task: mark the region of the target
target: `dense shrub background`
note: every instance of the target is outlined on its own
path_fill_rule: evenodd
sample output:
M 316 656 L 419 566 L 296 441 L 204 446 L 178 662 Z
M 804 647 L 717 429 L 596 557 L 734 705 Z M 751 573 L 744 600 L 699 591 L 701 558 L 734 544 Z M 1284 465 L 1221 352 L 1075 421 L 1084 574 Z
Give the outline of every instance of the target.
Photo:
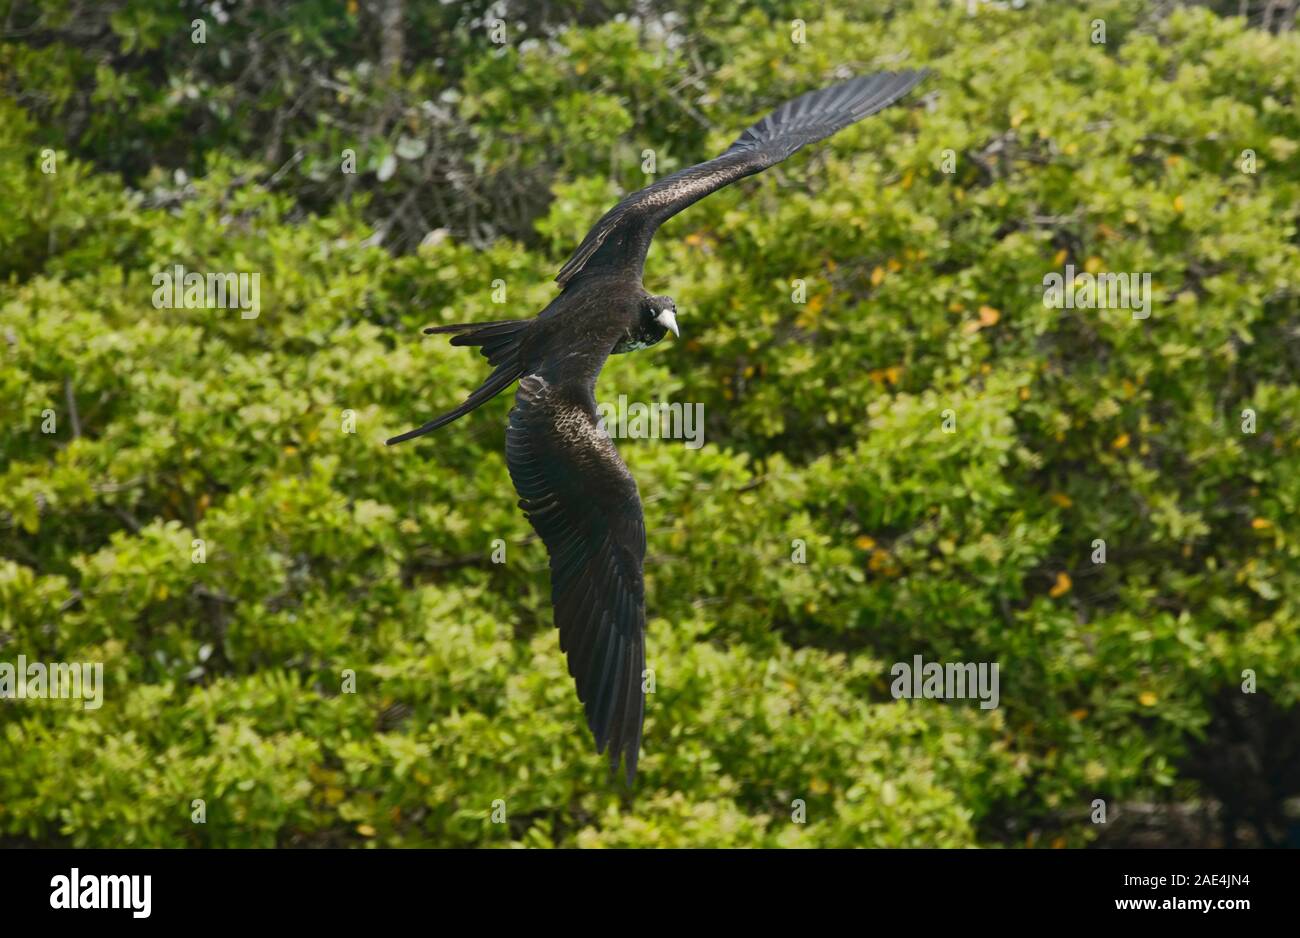
M 1284 842 L 1286 799 L 1299 794 L 1300 400 L 1300 40 L 1291 25 L 1226 18 L 1211 9 L 1111 0 L 1006 7 L 929 2 L 581 4 L 562 14 L 549 5 L 317 2 L 229 8 L 173 1 L 0 3 L 0 658 L 105 662 L 106 705 L 92 713 L 58 701 L 0 703 L 0 837 L 16 845 L 495 845 L 1076 846 L 1120 836 L 1087 820 L 1095 797 L 1114 813 L 1214 817 L 1206 842 Z M 661 174 L 713 155 L 775 103 L 849 73 L 919 63 L 937 70 L 921 94 L 769 173 L 726 190 L 666 225 L 650 255 L 646 285 L 682 306 L 683 341 L 610 362 L 600 397 L 704 402 L 708 445 L 622 441 L 646 503 L 651 694 L 640 779 L 630 794 L 593 753 L 550 621 L 545 554 L 515 506 L 502 455 L 506 398 L 420 443 L 387 450 L 381 440 L 453 405 L 484 375 L 479 358 L 418 335 L 423 324 L 532 315 L 553 296 L 553 272 L 614 197 L 646 183 L 641 151 L 655 149 Z M 893 701 L 887 667 L 913 657 L 1002 664 L 1001 708 L 960 701 Z M 1153 274 L 1153 314 L 1044 308 L 1041 280 L 1065 266 Z M 152 273 L 178 263 L 194 270 L 261 271 L 262 311 L 154 309 Z M 338 172 L 345 147 L 358 152 L 358 175 Z M 492 15 L 507 22 L 507 45 L 490 42 Z M 1240 694 L 1244 668 L 1257 674 L 1259 695 Z M 508 542 L 508 563 L 489 562 L 494 538 Z M 793 538 L 807 542 L 807 565 L 790 563 Z M 792 800 L 806 800 L 808 824 L 790 823 Z M 509 824 L 489 822 L 493 800 L 506 801 Z M 190 42 L 194 18 L 207 19 L 207 44 Z M 208 544 L 207 564 L 190 563 L 193 538 Z M 207 824 L 191 824 L 192 800 L 207 801 Z M 357 672 L 357 694 L 339 693 L 344 669 Z M 791 43 L 794 18 L 807 19 L 807 43 Z M 57 174 L 41 172 L 43 149 L 57 151 Z

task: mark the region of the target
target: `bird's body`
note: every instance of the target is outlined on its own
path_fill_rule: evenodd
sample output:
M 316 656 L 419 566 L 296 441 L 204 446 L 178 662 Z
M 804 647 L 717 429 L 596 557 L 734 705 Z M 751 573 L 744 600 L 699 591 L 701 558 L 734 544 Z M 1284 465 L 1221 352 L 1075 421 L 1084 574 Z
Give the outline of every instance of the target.
M 630 782 L 638 760 L 643 713 L 645 602 L 643 572 L 647 539 L 637 485 L 599 421 L 594 386 L 608 356 L 653 347 L 669 332 L 678 333 L 673 299 L 649 294 L 642 285 L 643 264 L 654 233 L 663 221 L 721 187 L 783 160 L 800 148 L 891 104 L 919 82 L 924 71 L 865 76 L 792 100 L 744 132 L 722 156 L 673 174 L 622 200 L 601 218 L 556 277 L 563 291 L 534 319 L 430 327 L 426 333 L 453 334 L 452 345 L 478 346 L 495 370 L 462 405 L 419 428 L 387 441 L 391 444 L 428 433 L 466 414 L 518 380 L 506 438 L 507 465 L 524 511 L 549 553 L 555 623 L 599 752 L 608 749 L 613 768 L 624 758 Z
M 616 354 L 647 347 L 662 339 L 667 330 L 662 328 L 656 336 L 641 329 L 641 309 L 651 297 L 641 285 L 640 279 L 625 271 L 609 271 L 586 277 L 558 295 L 535 319 L 537 336 L 533 349 L 538 364 L 555 356 L 574 355 L 584 361 L 589 356 L 603 364 L 606 354 Z

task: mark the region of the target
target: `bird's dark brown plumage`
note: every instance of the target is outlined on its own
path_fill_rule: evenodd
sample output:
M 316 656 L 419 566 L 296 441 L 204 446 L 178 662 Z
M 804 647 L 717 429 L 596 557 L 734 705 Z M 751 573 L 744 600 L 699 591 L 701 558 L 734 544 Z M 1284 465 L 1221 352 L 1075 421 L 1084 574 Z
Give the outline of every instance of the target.
M 556 278 L 563 290 L 535 319 L 431 327 L 425 332 L 453 334 L 452 345 L 477 346 L 495 370 L 459 407 L 414 430 L 387 441 L 391 444 L 422 435 L 464 415 L 516 381 L 520 382 L 506 435 L 507 465 L 524 512 L 546 546 L 550 559 L 553 612 L 565 654 L 599 752 L 608 750 L 612 768 L 625 761 L 629 784 L 635 776 L 642 732 L 645 611 L 643 574 L 646 540 L 642 509 L 635 481 L 599 422 L 594 383 L 609 355 L 654 345 L 676 326 L 673 300 L 647 294 L 641 283 L 644 261 L 655 231 L 667 219 L 716 190 L 788 158 L 802 146 L 820 140 L 894 102 L 925 77 L 925 71 L 876 74 L 854 79 L 791 100 L 745 131 L 723 155 L 667 177 L 623 199 L 597 222 Z
M 722 156 L 677 172 L 623 199 L 600 219 L 555 279 L 565 285 L 582 271 L 599 266 L 635 270 L 639 279 L 653 234 L 664 221 L 720 188 L 785 160 L 804 145 L 824 139 L 847 126 L 890 105 L 917 84 L 926 74 L 925 70 L 895 73 L 884 72 L 856 78 L 794 98 L 745 131 Z

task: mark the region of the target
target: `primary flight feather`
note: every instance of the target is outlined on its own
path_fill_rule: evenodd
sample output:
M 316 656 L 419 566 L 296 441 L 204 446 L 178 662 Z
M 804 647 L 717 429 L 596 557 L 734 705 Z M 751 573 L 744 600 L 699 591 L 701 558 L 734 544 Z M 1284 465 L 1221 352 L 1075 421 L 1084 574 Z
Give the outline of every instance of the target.
M 460 406 L 416 429 L 387 440 L 390 445 L 426 434 L 459 418 L 519 381 L 506 435 L 507 465 L 523 511 L 549 551 L 554 620 L 598 753 L 608 750 L 612 769 L 624 760 L 629 784 L 635 776 L 642 732 L 645 608 L 643 565 L 646 547 L 644 520 L 636 483 L 599 421 L 594 393 L 596 381 L 608 356 L 650 347 L 678 329 L 674 300 L 648 294 L 641 283 L 646 255 L 655 232 L 664 221 L 718 189 L 783 161 L 799 149 L 885 108 L 912 89 L 926 71 L 878 72 L 794 98 L 745 131 L 723 155 L 673 174 L 623 199 L 598 221 L 556 277 L 563 291 L 534 319 L 429 327 L 425 333 L 452 334 L 451 345 L 476 346 L 495 370 Z

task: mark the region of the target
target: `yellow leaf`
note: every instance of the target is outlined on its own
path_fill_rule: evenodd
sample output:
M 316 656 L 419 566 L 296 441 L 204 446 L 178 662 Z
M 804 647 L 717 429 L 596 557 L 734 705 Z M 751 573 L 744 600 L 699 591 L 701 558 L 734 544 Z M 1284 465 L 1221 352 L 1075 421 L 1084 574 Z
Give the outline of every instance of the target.
M 1060 249 L 1053 258 L 1053 264 L 1059 266 L 1066 260 L 1068 253 L 1065 249 Z
M 1000 318 L 1000 311 L 990 306 L 985 305 L 980 307 L 979 312 L 980 321 L 983 326 L 991 326 L 996 324 Z
M 1078 721 L 1082 721 L 1088 716 L 1089 712 L 1086 708 L 1080 708 L 1071 712 L 1071 717 Z
M 1173 207 L 1175 212 L 1180 213 L 1184 212 L 1184 200 L 1182 195 L 1180 193 L 1173 201 Z
M 871 284 L 874 286 L 878 286 L 883 280 L 886 273 L 882 267 L 878 266 L 873 269 L 870 279 Z
M 1053 493 L 1050 497 L 1055 504 L 1062 508 L 1070 508 L 1073 504 L 1072 499 L 1067 495 L 1063 493 Z
M 889 552 L 879 549 L 873 551 L 868 563 L 869 569 L 874 572 L 882 572 L 890 576 L 897 568 L 892 562 Z
M 356 829 L 359 834 L 366 837 L 374 837 L 377 833 L 374 827 L 368 824 L 359 824 Z
M 1102 269 L 1103 263 L 1099 257 L 1095 256 L 1091 256 L 1085 261 L 1084 268 L 1086 272 L 1094 274 Z
M 1072 586 L 1072 581 L 1068 574 L 1064 572 L 1057 573 L 1056 582 L 1049 591 L 1049 596 L 1053 598 L 1058 598 L 1071 590 Z
M 855 546 L 864 551 L 869 550 L 875 547 L 876 543 L 874 539 L 868 535 L 859 535 L 855 540 Z
M 1143 707 L 1152 707 L 1156 705 L 1158 701 L 1158 697 L 1154 692 L 1146 691 L 1139 695 L 1139 701 Z
M 1270 520 L 1262 518 L 1256 518 L 1251 521 L 1251 527 L 1257 530 L 1262 530 L 1271 528 L 1273 525 Z
M 1130 442 L 1130 437 L 1128 433 L 1121 433 L 1112 443 L 1112 447 L 1117 450 L 1126 448 Z

